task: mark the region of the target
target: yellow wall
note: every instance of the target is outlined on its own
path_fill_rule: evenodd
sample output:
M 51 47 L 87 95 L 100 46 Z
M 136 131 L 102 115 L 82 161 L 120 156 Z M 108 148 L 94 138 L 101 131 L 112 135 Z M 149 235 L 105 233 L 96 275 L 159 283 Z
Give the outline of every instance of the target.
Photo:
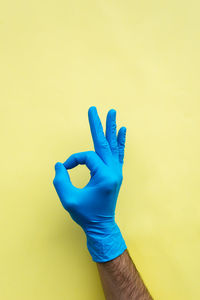
M 0 257 L 0 299 L 5 300 L 49 300 L 62 299 L 77 300 L 104 299 L 96 267 L 88 253 L 84 234 L 63 209 L 53 188 L 54 164 L 58 161 L 63 161 L 74 152 L 93 149 L 87 118 L 88 107 L 95 104 L 104 123 L 108 109 L 113 108 L 117 109 L 118 125 L 127 127 L 127 144 L 124 169 L 124 180 L 117 206 L 117 220 L 134 261 L 154 298 L 165 300 L 185 300 L 200 299 L 199 285 L 200 267 L 200 223 L 199 186 L 200 148 L 199 129 L 200 89 L 199 85 L 200 73 L 200 37 L 199 1 L 158 0 L 148 1 L 63 0 L 53 1 L 26 0 L 7 1 L 0 4 L 0 85 L 1 169 L 0 234 L 1 238 Z M 74 184 L 82 186 L 89 178 L 89 173 L 83 166 L 71 171 Z

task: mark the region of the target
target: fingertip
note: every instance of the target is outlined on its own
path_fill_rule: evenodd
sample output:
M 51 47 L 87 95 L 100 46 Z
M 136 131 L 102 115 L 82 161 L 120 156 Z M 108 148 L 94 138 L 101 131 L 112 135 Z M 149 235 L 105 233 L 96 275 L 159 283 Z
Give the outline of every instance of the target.
M 124 126 L 123 125 L 120 129 L 121 133 L 125 136 L 126 136 L 127 128 Z
M 123 126 L 119 129 L 117 138 L 118 144 L 119 145 L 123 145 L 124 147 L 126 139 L 126 134 L 127 128 L 124 126 Z
M 63 164 L 63 165 L 65 168 L 66 169 L 71 169 L 77 165 L 77 161 L 76 158 L 77 154 L 72 154 L 71 156 L 67 158 L 67 159 Z
M 109 110 L 109 113 L 115 115 L 116 115 L 116 109 L 113 108 Z
M 112 108 L 112 109 L 109 110 L 107 116 L 107 118 L 108 122 L 115 121 L 116 121 L 116 110 Z
M 98 111 L 97 110 L 96 106 L 92 106 L 90 107 L 89 107 L 88 112 L 89 116 L 91 113 Z
M 61 162 L 57 162 L 55 165 L 55 169 L 56 171 L 60 169 L 59 168 L 63 165 Z

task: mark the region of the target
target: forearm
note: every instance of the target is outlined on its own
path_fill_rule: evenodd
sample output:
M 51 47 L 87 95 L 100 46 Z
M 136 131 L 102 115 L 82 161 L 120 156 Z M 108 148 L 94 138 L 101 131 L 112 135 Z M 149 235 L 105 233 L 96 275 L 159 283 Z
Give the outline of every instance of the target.
M 129 254 L 128 250 L 125 250 L 122 254 L 113 260 L 102 263 L 97 263 L 98 270 L 101 280 L 106 300 L 151 300 L 153 299 L 144 284 L 141 278 L 139 273 L 136 268 Z
M 97 264 L 106 298 L 108 300 L 150 300 L 152 299 L 126 249 L 126 245 L 120 230 L 115 222 L 115 210 L 119 192 L 123 178 L 124 153 L 126 136 L 126 127 L 122 127 L 116 133 L 116 111 L 113 109 L 109 110 L 106 120 L 106 132 L 104 133 L 100 118 L 99 118 L 96 107 L 90 107 L 88 111 L 88 117 L 95 151 L 87 151 L 72 154 L 63 164 L 59 162 L 55 165 L 56 174 L 53 183 L 63 206 L 69 213 L 74 221 L 82 227 L 87 237 L 87 245 L 92 258 Z M 90 171 L 91 177 L 89 182 L 84 188 L 80 189 L 74 186 L 71 181 L 68 170 L 73 168 L 80 164 L 85 164 Z

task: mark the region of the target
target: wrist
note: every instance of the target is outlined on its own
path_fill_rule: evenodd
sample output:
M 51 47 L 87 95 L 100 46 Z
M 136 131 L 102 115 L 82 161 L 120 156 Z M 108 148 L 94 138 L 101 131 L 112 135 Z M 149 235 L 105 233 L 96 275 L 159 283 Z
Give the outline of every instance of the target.
M 84 230 L 86 234 L 87 242 L 87 246 L 90 253 L 94 262 L 105 262 L 113 259 L 117 257 L 123 253 L 126 249 L 127 247 L 118 225 L 113 221 L 114 222 L 103 224 L 96 224 L 92 228 L 88 228 Z

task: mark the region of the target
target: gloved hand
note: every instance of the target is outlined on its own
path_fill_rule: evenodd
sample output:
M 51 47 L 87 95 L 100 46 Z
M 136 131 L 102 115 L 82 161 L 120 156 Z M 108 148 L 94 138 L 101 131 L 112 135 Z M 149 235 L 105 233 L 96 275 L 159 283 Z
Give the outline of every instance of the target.
M 85 233 L 87 238 L 87 246 L 94 262 L 103 262 L 111 260 L 122 254 L 127 247 L 118 226 L 115 221 L 115 211 L 117 199 L 123 177 L 122 173 L 125 143 L 126 127 L 121 127 L 116 138 L 116 112 L 113 108 L 108 112 L 106 122 L 106 137 L 105 137 L 100 119 L 97 113 L 96 107 L 93 106 L 89 108 L 88 114 L 91 132 L 93 140 L 95 151 L 90 151 L 73 154 L 63 163 L 58 162 L 55 166 L 56 174 L 53 183 L 63 206 L 69 213 L 74 221 L 81 226 Z M 72 185 L 67 169 L 72 169 L 79 164 L 84 164 L 89 168 L 91 176 L 89 183 L 83 188 L 78 188 Z

